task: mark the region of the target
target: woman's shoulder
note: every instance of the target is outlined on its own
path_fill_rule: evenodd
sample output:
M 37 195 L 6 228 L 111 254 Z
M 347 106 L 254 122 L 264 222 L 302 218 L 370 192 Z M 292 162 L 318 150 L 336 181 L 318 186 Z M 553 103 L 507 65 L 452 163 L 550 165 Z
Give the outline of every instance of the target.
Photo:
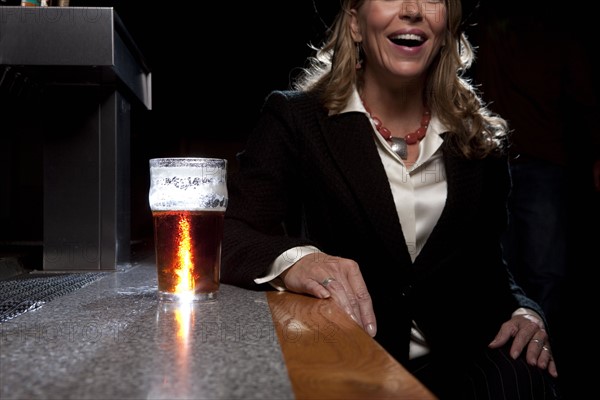
M 298 116 L 312 117 L 327 113 L 318 94 L 312 92 L 295 90 L 273 90 L 267 95 L 264 106 L 264 109 L 269 110 L 277 110 L 280 112 L 290 112 Z
M 308 104 L 314 106 L 319 106 L 320 104 L 319 98 L 318 94 L 312 92 L 289 89 L 287 90 L 274 90 L 269 93 L 267 97 L 266 101 L 285 102 L 292 103 L 295 105 L 304 104 Z

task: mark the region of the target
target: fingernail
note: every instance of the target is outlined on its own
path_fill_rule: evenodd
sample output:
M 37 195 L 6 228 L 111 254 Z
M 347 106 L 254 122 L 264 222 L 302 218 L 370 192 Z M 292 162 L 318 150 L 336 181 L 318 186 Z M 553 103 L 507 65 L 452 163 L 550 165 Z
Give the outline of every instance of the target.
M 511 355 L 513 359 L 517 359 L 519 355 L 519 352 L 517 351 L 515 351 L 511 353 Z
M 372 337 L 374 337 L 376 334 L 376 329 L 374 325 L 375 324 L 368 324 L 366 328 L 368 334 Z

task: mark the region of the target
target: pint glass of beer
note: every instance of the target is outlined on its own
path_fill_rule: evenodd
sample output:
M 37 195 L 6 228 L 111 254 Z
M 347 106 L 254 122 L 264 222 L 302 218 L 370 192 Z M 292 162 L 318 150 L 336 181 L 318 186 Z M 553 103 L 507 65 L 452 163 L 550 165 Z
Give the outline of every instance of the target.
M 226 180 L 227 160 L 211 158 L 156 158 L 150 160 L 150 179 L 149 202 L 153 217 L 159 299 L 163 301 L 178 301 L 211 300 L 216 299 L 219 288 L 223 221 L 228 199 Z

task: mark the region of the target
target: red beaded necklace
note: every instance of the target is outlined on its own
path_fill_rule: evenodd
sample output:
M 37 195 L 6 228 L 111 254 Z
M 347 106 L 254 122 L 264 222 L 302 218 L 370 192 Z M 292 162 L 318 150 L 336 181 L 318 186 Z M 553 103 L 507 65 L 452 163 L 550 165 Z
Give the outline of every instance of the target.
M 426 105 L 421 120 L 420 126 L 416 131 L 408 133 L 404 138 L 393 137 L 391 131 L 383 125 L 382 121 L 377 116 L 373 115 L 363 99 L 361 98 L 364 107 L 374 124 L 377 130 L 386 141 L 391 142 L 391 149 L 404 160 L 407 160 L 408 152 L 407 145 L 412 145 L 416 144 L 424 138 L 430 121 L 430 111 Z

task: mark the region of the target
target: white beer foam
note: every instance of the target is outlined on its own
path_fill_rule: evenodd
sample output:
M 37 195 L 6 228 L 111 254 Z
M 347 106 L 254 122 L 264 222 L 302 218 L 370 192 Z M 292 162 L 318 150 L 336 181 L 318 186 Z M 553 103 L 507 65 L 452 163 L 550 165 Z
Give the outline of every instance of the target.
M 179 210 L 202 211 L 225 211 L 227 205 L 228 197 L 226 182 L 226 169 L 208 165 L 202 165 L 195 168 L 184 166 L 154 166 L 150 168 L 151 183 L 149 194 L 149 202 L 152 211 L 174 211 Z

